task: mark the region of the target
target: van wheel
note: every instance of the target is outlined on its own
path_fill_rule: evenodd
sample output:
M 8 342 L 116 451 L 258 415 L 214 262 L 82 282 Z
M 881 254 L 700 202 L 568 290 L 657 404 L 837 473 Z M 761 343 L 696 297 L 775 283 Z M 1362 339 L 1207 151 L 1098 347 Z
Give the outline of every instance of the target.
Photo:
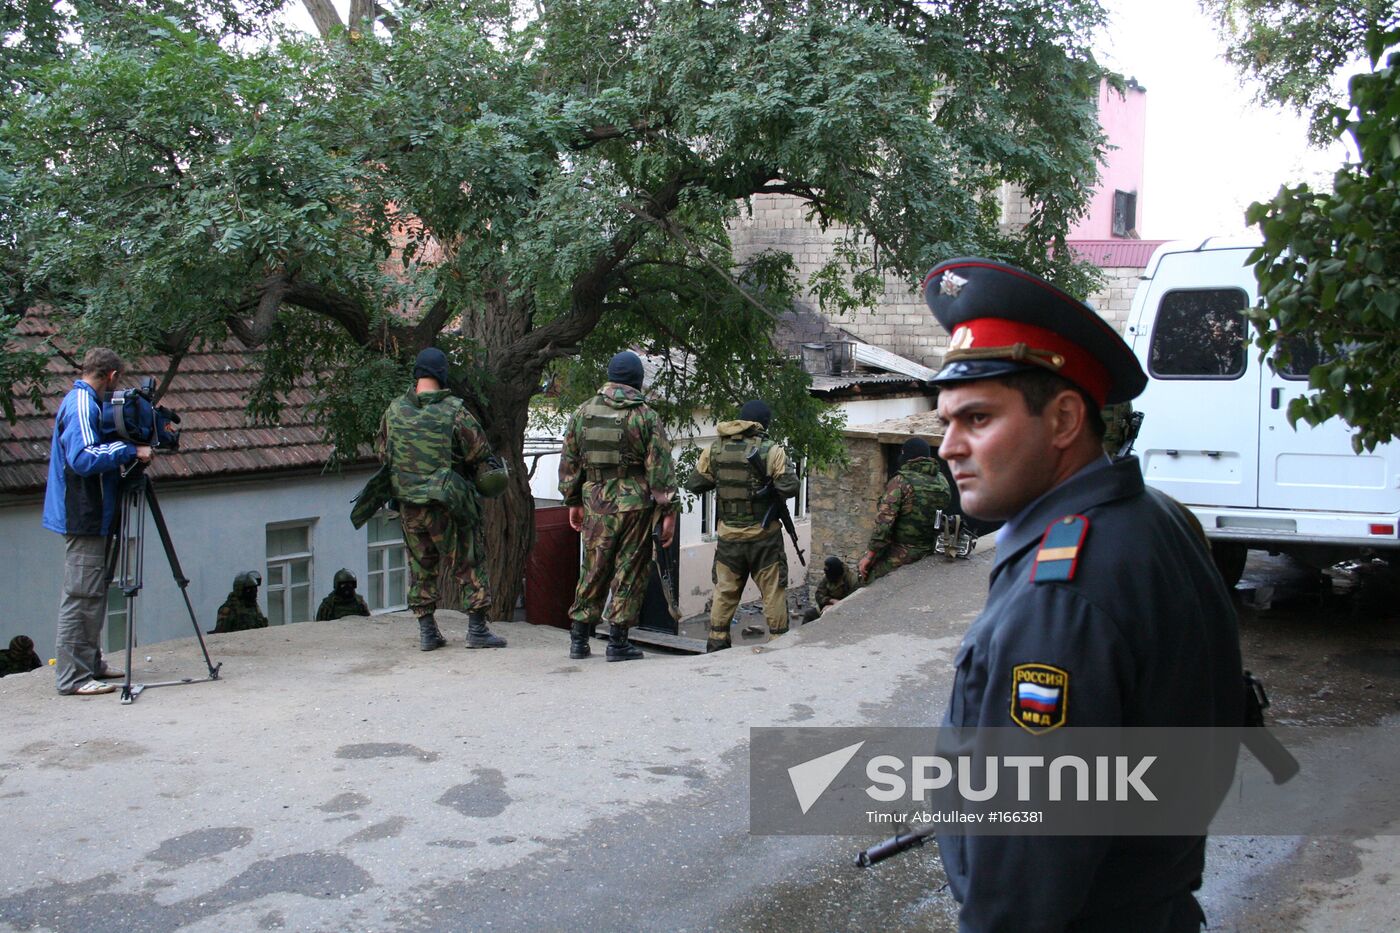
M 1216 567 L 1228 589 L 1233 589 L 1239 582 L 1242 577 L 1249 550 L 1244 545 L 1218 541 L 1212 541 L 1211 546 L 1212 557 Z

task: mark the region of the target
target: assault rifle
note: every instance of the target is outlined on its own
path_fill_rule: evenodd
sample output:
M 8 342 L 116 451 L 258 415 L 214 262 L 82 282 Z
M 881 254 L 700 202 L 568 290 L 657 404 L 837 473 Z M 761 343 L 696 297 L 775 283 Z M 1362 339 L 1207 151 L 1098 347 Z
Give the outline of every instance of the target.
M 775 517 L 780 520 L 792 542 L 800 564 L 805 568 L 805 554 L 800 547 L 792 517 L 785 498 L 774 488 L 772 479 L 767 474 L 767 464 L 760 460 L 759 448 L 755 448 L 747 455 L 746 459 L 750 466 L 760 478 L 766 479 L 765 484 L 752 496 L 756 500 L 767 498 L 770 502 L 761 526 L 766 529 Z

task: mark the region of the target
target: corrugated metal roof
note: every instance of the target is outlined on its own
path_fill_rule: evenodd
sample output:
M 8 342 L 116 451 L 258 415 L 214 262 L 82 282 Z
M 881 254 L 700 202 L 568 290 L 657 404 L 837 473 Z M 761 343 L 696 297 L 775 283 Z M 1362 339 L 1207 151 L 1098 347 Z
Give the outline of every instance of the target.
M 1160 240 L 1144 240 L 1111 239 L 1107 240 L 1069 240 L 1068 245 L 1078 258 L 1103 268 L 1145 268 L 1156 248 L 1166 241 Z
M 157 454 L 149 475 L 156 479 L 198 480 L 322 467 L 333 451 L 307 413 L 313 375 L 303 376 L 288 395 L 278 425 L 253 425 L 243 411 L 259 371 L 235 341 L 187 354 L 161 403 L 182 415 L 180 451 Z M 49 361 L 41 408 L 37 409 L 26 399 L 17 400 L 17 424 L 11 425 L 0 419 L 0 494 L 29 494 L 42 491 L 46 482 L 54 413 L 76 377 L 72 366 L 56 355 Z M 162 377 L 169 363 L 166 357 L 144 357 L 131 362 L 123 384 L 133 387 L 144 376 Z M 32 311 L 18 324 L 17 333 L 34 341 L 55 337 L 56 329 L 40 314 Z

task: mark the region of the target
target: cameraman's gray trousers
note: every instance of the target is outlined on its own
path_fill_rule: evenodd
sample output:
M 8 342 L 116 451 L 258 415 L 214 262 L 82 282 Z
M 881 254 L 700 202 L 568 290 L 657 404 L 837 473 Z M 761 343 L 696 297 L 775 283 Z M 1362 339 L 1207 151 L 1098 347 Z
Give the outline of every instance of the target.
M 106 562 L 106 538 L 99 535 L 65 535 L 66 551 L 63 590 L 59 611 L 56 644 L 56 686 L 59 694 L 70 694 L 99 673 L 103 665 L 100 647 L 100 637 L 105 615 L 107 589 Z

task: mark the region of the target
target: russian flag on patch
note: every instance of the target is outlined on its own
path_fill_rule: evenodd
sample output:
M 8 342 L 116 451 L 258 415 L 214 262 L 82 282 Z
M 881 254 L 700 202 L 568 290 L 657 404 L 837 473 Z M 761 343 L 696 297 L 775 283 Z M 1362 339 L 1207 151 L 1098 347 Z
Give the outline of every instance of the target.
M 1017 685 L 1017 694 L 1018 704 L 1023 708 L 1031 709 L 1043 712 L 1052 712 L 1057 709 L 1060 699 L 1061 692 L 1059 688 L 1042 687 L 1034 684 L 1024 682 Z

